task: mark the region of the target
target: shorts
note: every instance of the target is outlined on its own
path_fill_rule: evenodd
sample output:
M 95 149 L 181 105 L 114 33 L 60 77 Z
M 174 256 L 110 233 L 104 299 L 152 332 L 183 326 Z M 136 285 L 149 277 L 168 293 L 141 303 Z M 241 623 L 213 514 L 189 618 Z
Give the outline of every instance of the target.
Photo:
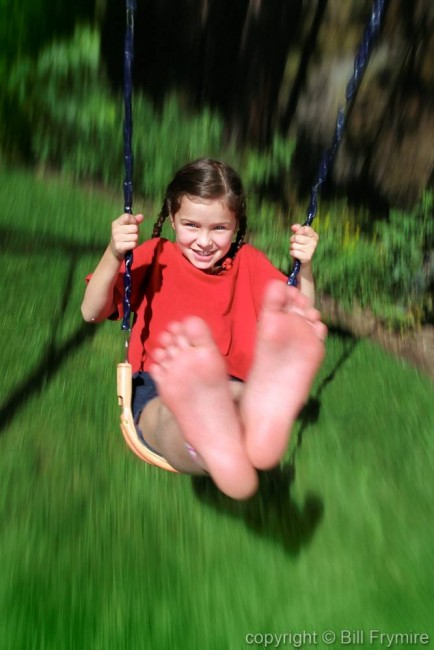
M 149 373 L 141 371 L 133 374 L 132 381 L 132 410 L 135 423 L 139 420 L 141 413 L 148 402 L 158 396 L 158 391 L 154 381 Z
M 143 434 L 138 425 L 141 413 L 145 407 L 150 401 L 158 396 L 157 386 L 149 373 L 145 371 L 140 371 L 133 374 L 132 381 L 132 411 L 134 422 L 139 438 L 144 445 L 154 453 L 161 455 L 147 443 L 143 436 Z M 243 381 L 235 377 L 230 376 L 230 379 L 234 381 Z
M 143 444 L 154 453 L 161 455 L 147 443 L 143 436 L 142 432 L 138 425 L 141 414 L 147 403 L 158 396 L 158 391 L 154 381 L 148 372 L 140 371 L 132 375 L 132 412 L 135 426 L 138 436 Z

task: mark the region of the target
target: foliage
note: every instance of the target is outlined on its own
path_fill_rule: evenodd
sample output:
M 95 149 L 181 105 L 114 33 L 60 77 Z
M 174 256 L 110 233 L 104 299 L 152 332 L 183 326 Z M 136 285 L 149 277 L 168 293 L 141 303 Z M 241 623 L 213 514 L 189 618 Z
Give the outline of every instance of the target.
M 2 18 L 0 23 L 0 154 L 10 157 L 21 158 L 28 154 L 28 129 L 24 118 L 8 94 L 8 81 L 12 67 L 30 57 L 36 59 L 42 48 L 52 39 L 54 34 L 58 37 L 69 37 L 77 21 L 92 20 L 94 12 L 93 3 L 86 0 L 80 0 L 70 3 L 59 0 L 53 0 L 49 3 L 45 0 L 24 0 L 18 3 L 7 0 L 0 0 L 0 14 Z
M 26 59 L 19 62 L 12 70 L 9 86 L 18 106 L 31 126 L 31 147 L 35 161 L 40 164 L 52 166 L 71 173 L 76 178 L 98 177 L 108 183 L 112 176 L 120 173 L 119 155 L 117 157 L 116 136 L 120 145 L 119 123 L 121 119 L 120 109 L 110 94 L 100 63 L 98 34 L 88 28 L 78 28 L 70 42 L 55 42 L 42 51 L 36 62 Z
M 416 307 L 427 313 L 432 312 L 432 296 L 430 292 L 434 279 L 433 257 L 434 251 L 433 193 L 426 192 L 414 210 L 407 213 L 392 209 L 388 222 L 380 222 L 376 224 L 376 233 L 381 243 L 380 252 L 385 268 L 388 272 L 388 283 L 390 296 L 399 302 L 404 309 L 409 309 L 413 311 Z
M 356 223 L 355 217 L 345 204 L 333 204 L 325 214 L 319 214 L 315 223 L 321 239 L 316 258 L 316 264 L 319 289 L 337 298 L 349 308 L 356 301 L 363 307 L 371 307 L 375 314 L 390 327 L 401 329 L 414 326 L 432 318 L 432 297 L 429 289 L 433 279 L 433 270 L 428 263 L 434 247 L 432 210 L 433 200 L 432 194 L 426 193 L 419 204 L 409 213 L 392 210 L 388 220 L 375 222 L 372 235 L 364 234 Z
M 240 164 L 244 181 L 248 190 L 253 191 L 262 195 L 262 190 L 281 184 L 290 171 L 293 153 L 295 149 L 295 141 L 283 137 L 277 133 L 275 133 L 269 151 L 260 151 L 256 149 L 247 148 Z
M 188 160 L 207 155 L 216 156 L 220 155 L 223 133 L 223 123 L 221 118 L 206 108 L 199 114 L 193 116 L 183 107 L 176 95 L 170 95 L 166 100 L 160 112 L 154 111 L 149 102 L 143 95 L 137 94 L 134 105 L 135 143 L 136 159 L 135 159 L 137 186 L 139 191 L 147 196 L 155 199 L 160 198 L 172 174 Z
M 42 51 L 36 60 L 22 58 L 12 69 L 8 84 L 9 100 L 14 103 L 17 119 L 27 126 L 29 144 L 36 164 L 61 170 L 75 180 L 97 181 L 113 187 L 120 187 L 123 174 L 122 157 L 122 136 L 123 108 L 122 98 L 111 91 L 101 62 L 99 34 L 87 27 L 79 27 L 70 41 L 56 41 Z M 433 194 L 425 194 L 421 204 L 408 213 L 392 210 L 388 220 L 376 222 L 365 232 L 363 227 L 365 215 L 357 214 L 344 203 L 334 203 L 321 209 L 314 223 L 322 238 L 315 257 L 315 265 L 318 289 L 336 298 L 349 308 L 356 300 L 363 308 L 368 306 L 391 327 L 404 328 L 434 318 L 431 291 L 434 273 Z M 158 111 L 144 94 L 136 91 L 134 95 L 134 113 L 135 184 L 136 192 L 158 202 L 170 176 L 184 161 L 203 155 L 223 158 L 241 172 L 249 198 L 249 224 L 252 241 L 267 253 L 275 264 L 285 272 L 289 271 L 288 241 L 291 234 L 290 223 L 303 220 L 300 216 L 289 219 L 281 207 L 265 200 L 268 191 L 289 176 L 294 142 L 276 135 L 269 150 L 261 151 L 250 148 L 238 149 L 233 145 L 225 145 L 225 126 L 220 115 L 206 108 L 200 113 L 194 113 L 178 94 L 169 95 Z
M 388 221 L 376 221 L 365 230 L 366 215 L 351 208 L 344 202 L 325 203 L 321 205 L 313 225 L 320 236 L 320 242 L 314 257 L 314 271 L 318 293 L 330 295 L 349 311 L 357 304 L 363 308 L 370 308 L 379 320 L 392 329 L 405 330 L 433 320 L 433 309 L 432 290 L 434 275 L 434 240 L 433 193 L 425 193 L 420 203 L 410 213 L 392 210 Z M 287 216 L 278 205 L 253 200 L 248 203 L 250 241 L 265 252 L 274 264 L 286 274 L 290 272 L 293 262 L 288 254 L 291 223 L 299 222 L 301 218 Z
M 123 105 L 122 98 L 111 93 L 100 59 L 100 43 L 98 33 L 82 26 L 76 30 L 72 40 L 55 42 L 43 50 L 37 60 L 23 59 L 13 68 L 9 84 L 10 93 L 29 127 L 30 144 L 34 160 L 39 164 L 60 169 L 78 180 L 97 180 L 112 185 L 118 184 L 122 174 L 122 139 Z M 224 148 L 224 124 L 220 115 L 205 108 L 199 113 L 194 113 L 174 94 L 167 97 L 160 111 L 156 110 L 142 93 L 136 92 L 133 96 L 135 167 L 135 186 L 138 192 L 154 199 L 159 197 L 175 169 L 188 160 L 205 155 L 225 158 L 242 171 L 248 189 L 253 192 L 260 191 L 263 186 L 278 179 L 289 167 L 294 146 L 292 142 L 276 136 L 269 152 L 261 152 L 253 150 L 239 151 L 234 147 Z
M 0 12 L 3 18 L 0 22 L 0 41 L 2 45 L 0 52 L 0 63 L 10 62 L 17 57 L 37 53 L 42 45 L 51 39 L 53 34 L 62 35 L 68 34 L 72 31 L 72 27 L 77 20 L 92 19 L 94 12 L 93 3 L 86 0 L 77 0 L 73 3 L 66 3 L 62 0 L 51 0 L 49 4 L 44 0 L 24 0 L 19 3 L 15 3 L 10 0 L 0 0 Z

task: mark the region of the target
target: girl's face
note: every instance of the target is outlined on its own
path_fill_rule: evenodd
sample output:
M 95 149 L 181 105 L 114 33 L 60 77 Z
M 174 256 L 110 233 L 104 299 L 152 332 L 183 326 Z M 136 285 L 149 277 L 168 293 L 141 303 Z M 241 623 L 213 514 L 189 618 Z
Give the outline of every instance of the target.
M 213 200 L 193 199 L 183 195 L 178 213 L 171 217 L 171 222 L 176 234 L 176 241 L 183 254 L 194 267 L 206 272 L 210 272 L 219 260 L 223 258 L 229 250 L 237 227 L 237 220 L 234 213 L 228 207 L 224 200 L 218 199 Z

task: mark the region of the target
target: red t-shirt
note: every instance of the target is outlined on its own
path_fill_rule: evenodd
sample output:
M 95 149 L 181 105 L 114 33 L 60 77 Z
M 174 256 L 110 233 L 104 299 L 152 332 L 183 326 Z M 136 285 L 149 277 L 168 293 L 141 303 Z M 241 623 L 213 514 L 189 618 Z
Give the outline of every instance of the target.
M 248 244 L 243 245 L 235 257 L 232 267 L 223 273 L 215 275 L 204 272 L 193 266 L 184 256 L 176 244 L 161 238 L 154 238 L 138 246 L 134 251 L 131 275 L 132 279 L 131 307 L 134 317 L 129 347 L 129 358 L 133 371 L 148 370 L 152 362 L 150 355 L 153 349 L 159 346 L 159 336 L 171 321 L 177 321 L 191 315 L 199 316 L 208 324 L 218 347 L 225 360 L 229 375 L 245 380 L 252 362 L 258 317 L 265 287 L 273 279 L 287 280 L 283 274 L 277 270 L 263 253 Z M 123 280 L 124 268 L 122 268 L 115 286 L 115 300 L 118 310 L 114 317 L 123 317 Z

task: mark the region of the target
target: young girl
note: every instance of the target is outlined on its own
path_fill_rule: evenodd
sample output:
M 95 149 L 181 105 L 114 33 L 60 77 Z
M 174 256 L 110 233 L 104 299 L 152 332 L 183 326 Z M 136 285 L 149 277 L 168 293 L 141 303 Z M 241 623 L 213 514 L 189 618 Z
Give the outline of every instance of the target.
M 254 494 L 258 485 L 257 469 L 268 469 L 278 464 L 286 449 L 291 426 L 308 397 L 312 382 L 323 358 L 326 329 L 313 305 L 314 291 L 311 260 L 319 238 L 312 228 L 294 224 L 289 253 L 300 260 L 299 289 L 287 285 L 286 279 L 261 252 L 244 242 L 247 221 L 245 196 L 240 178 L 232 168 L 221 162 L 204 158 L 189 163 L 177 172 L 167 189 L 162 209 L 150 240 L 138 246 L 139 228 L 144 216 L 124 214 L 113 222 L 110 243 L 88 283 L 82 306 L 83 318 L 90 323 L 123 316 L 123 254 L 133 249 L 131 310 L 135 313 L 129 348 L 129 360 L 133 368 L 133 413 L 136 425 L 147 445 L 181 472 L 195 474 L 209 473 L 219 488 L 234 499 L 245 499 Z M 170 219 L 176 240 L 175 244 L 159 236 L 166 217 Z

